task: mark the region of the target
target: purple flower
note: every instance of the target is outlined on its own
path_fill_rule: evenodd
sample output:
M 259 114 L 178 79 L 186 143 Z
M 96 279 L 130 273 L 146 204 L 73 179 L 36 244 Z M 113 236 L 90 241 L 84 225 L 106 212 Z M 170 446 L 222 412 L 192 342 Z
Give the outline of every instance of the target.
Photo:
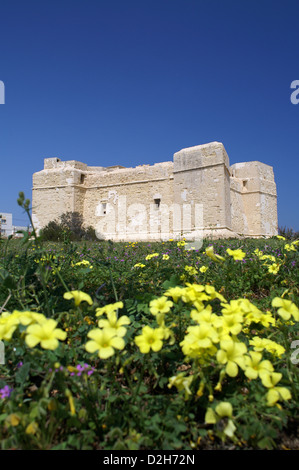
M 85 363 L 84 366 L 81 366 L 79 363 L 76 367 L 76 369 L 79 371 L 76 373 L 73 372 L 69 375 L 73 376 L 75 375 L 77 376 L 81 376 L 82 374 L 82 372 L 87 372 L 87 373 L 89 376 L 94 372 L 95 368 L 90 366 L 90 365 Z
M 13 389 L 6 385 L 6 386 L 3 387 L 5 388 L 0 389 L 0 398 L 5 399 L 3 398 L 8 398 L 12 392 L 13 390 Z

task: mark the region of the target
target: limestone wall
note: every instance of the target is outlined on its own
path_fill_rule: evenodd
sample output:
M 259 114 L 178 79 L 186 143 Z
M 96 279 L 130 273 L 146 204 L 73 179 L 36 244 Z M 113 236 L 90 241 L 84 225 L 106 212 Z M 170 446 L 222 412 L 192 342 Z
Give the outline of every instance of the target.
M 235 205 L 231 210 L 236 213 L 239 206 L 243 207 L 243 216 L 244 224 L 243 229 L 240 233 L 250 236 L 269 236 L 276 235 L 278 227 L 277 212 L 277 200 L 276 185 L 274 179 L 273 168 L 260 162 L 255 162 L 238 163 L 231 166 L 231 193 L 234 193 L 234 199 Z M 236 224 L 235 230 L 241 226 Z M 238 203 L 235 202 L 238 198 Z
M 174 154 L 172 161 L 148 165 L 141 165 L 134 168 L 90 166 L 77 161 L 62 161 L 58 158 L 48 158 L 44 160 L 44 169 L 33 175 L 33 220 L 38 230 L 64 213 L 70 211 L 77 211 L 83 214 L 84 224 L 94 226 L 100 236 L 117 240 L 143 240 L 179 238 L 201 229 L 202 236 L 231 237 L 240 235 L 247 236 L 270 236 L 277 233 L 276 187 L 272 167 L 259 162 L 238 163 L 230 166 L 228 156 L 222 143 L 214 142 L 185 149 Z
M 188 149 L 184 149 L 174 154 L 174 176 L 175 202 L 180 204 L 184 201 L 190 203 L 197 203 L 202 205 L 203 213 L 203 229 L 206 234 L 212 234 L 222 236 L 228 236 L 231 231 L 231 226 L 229 168 L 229 160 L 223 144 L 216 142 L 208 144 L 194 147 Z M 231 232 L 231 236 L 235 235 Z
M 87 174 L 86 181 L 88 189 L 86 193 L 83 212 L 85 224 L 93 224 L 100 234 L 117 240 L 132 239 L 134 233 L 136 239 L 161 239 L 161 233 L 161 212 L 155 208 L 159 201 L 160 208 L 173 202 L 173 188 L 172 161 L 151 166 L 146 165 L 131 169 L 123 169 Z

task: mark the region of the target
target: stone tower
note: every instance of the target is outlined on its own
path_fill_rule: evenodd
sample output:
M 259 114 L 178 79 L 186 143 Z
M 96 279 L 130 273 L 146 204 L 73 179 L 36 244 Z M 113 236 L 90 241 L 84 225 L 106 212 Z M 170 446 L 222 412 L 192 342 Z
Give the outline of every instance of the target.
M 164 239 L 190 237 L 199 230 L 203 237 L 268 237 L 277 234 L 277 203 L 276 186 L 272 167 L 256 161 L 235 164 L 230 166 L 228 156 L 222 143 L 214 142 L 184 149 L 174 154 L 173 161 L 127 168 L 121 166 L 105 167 L 92 167 L 78 161 L 62 161 L 58 158 L 45 158 L 44 169 L 33 175 L 33 220 L 37 229 L 41 229 L 50 221 L 69 211 L 80 212 L 86 225 L 94 225 L 100 237 L 116 240 L 159 240 Z

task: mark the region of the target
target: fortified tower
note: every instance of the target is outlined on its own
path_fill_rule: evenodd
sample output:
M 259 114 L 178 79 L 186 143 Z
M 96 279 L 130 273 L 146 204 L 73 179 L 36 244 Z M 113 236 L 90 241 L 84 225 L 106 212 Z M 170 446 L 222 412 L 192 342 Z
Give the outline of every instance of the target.
M 45 158 L 44 169 L 33 175 L 32 217 L 36 228 L 41 229 L 49 222 L 56 219 L 65 212 L 74 211 L 81 213 L 85 224 L 94 226 L 100 237 L 116 240 L 159 240 L 173 238 L 189 237 L 197 231 L 204 237 L 226 238 L 243 236 L 248 237 L 268 237 L 277 234 L 277 203 L 276 186 L 272 167 L 256 161 L 235 164 L 230 166 L 228 156 L 222 143 L 214 142 L 184 149 L 174 154 L 173 161 L 127 168 L 121 166 L 105 167 L 92 167 L 77 161 L 62 161 L 58 158 Z

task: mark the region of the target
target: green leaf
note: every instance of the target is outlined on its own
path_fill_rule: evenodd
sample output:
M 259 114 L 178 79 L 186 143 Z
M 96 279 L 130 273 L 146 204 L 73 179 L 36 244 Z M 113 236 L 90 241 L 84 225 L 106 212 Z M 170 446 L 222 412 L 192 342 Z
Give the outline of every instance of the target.
M 180 283 L 180 277 L 177 275 L 175 274 L 170 277 L 170 280 L 164 281 L 162 285 L 162 288 L 166 290 L 167 289 L 178 286 Z
M 2 414 L 0 416 L 0 422 L 4 421 L 7 417 L 9 415 L 6 413 Z
M 15 379 L 18 384 L 23 385 L 25 382 L 29 374 L 31 364 L 29 363 L 30 362 L 26 363 L 17 371 L 15 375 Z
M 4 280 L 3 283 L 4 286 L 9 289 L 15 289 L 16 287 L 16 283 L 12 276 L 8 275 L 7 275 Z
M 273 449 L 275 445 L 274 441 L 270 438 L 268 437 L 266 437 L 262 439 L 258 442 L 258 447 L 263 450 L 264 449 L 268 450 L 272 450 Z
M 67 442 L 63 442 L 51 448 L 51 450 L 66 450 L 67 446 Z
M 22 234 L 23 234 L 22 244 L 26 244 L 28 241 L 29 237 L 29 233 L 28 231 L 20 230 L 15 233 Z

